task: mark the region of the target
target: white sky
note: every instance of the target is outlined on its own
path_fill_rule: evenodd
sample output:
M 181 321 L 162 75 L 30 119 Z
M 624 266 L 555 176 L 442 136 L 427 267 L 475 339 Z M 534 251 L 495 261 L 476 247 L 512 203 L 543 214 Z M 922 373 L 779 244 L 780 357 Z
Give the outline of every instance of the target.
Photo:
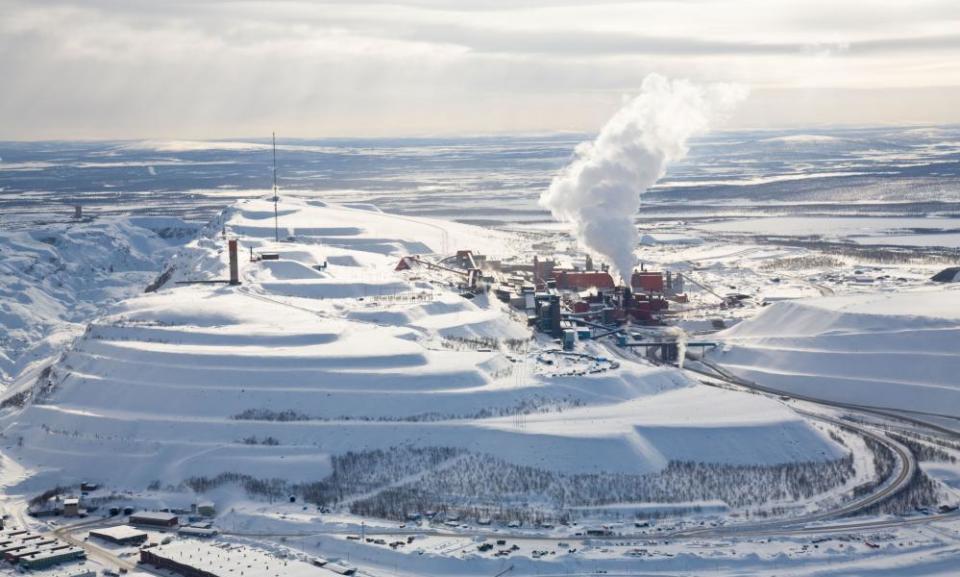
M 616 3 L 564 0 L 410 0 L 399 2 L 263 0 L 0 0 L 0 139 L 91 138 L 219 138 L 277 133 L 288 137 L 424 135 L 597 130 L 650 71 L 705 82 L 734 82 L 749 86 L 752 95 L 731 120 L 730 126 L 767 128 L 839 124 L 960 123 L 960 0 L 652 0 Z

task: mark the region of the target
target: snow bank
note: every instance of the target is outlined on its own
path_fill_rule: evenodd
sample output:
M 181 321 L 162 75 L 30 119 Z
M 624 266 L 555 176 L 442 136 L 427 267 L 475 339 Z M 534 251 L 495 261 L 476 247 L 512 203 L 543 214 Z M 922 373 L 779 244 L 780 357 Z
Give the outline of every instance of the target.
M 739 324 L 721 335 L 727 347 L 713 358 L 732 371 L 762 384 L 787 391 L 838 401 L 956 416 L 960 416 L 960 388 L 956 376 L 960 371 L 960 358 L 956 353 L 960 335 L 960 290 L 926 290 L 922 291 L 845 296 L 776 303 L 753 319 Z

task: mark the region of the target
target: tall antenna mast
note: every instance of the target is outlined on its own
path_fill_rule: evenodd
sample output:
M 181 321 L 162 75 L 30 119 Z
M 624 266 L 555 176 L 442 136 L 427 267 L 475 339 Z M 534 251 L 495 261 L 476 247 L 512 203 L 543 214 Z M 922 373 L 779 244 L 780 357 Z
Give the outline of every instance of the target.
M 277 175 L 276 152 L 276 141 L 275 132 L 272 133 L 273 147 L 273 187 L 274 197 L 273 197 L 275 213 L 275 241 L 279 243 L 278 213 L 278 196 Z

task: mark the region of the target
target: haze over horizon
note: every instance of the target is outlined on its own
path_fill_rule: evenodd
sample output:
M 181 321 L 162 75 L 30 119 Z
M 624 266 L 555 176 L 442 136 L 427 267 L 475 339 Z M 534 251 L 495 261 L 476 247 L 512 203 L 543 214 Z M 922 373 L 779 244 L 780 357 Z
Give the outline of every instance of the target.
M 0 140 L 103 138 L 229 138 L 277 132 L 288 137 L 357 137 L 594 131 L 632 95 L 650 72 L 701 83 L 735 83 L 750 89 L 751 97 L 728 121 L 726 128 L 781 128 L 834 125 L 960 123 L 960 48 L 960 3 L 934 0 L 905 3 L 887 0 L 865 2 L 653 1 L 584 5 L 566 0 L 345 2 L 206 0 L 155 3 L 144 0 L 0 0 L 0 74 L 6 80 L 0 104 Z

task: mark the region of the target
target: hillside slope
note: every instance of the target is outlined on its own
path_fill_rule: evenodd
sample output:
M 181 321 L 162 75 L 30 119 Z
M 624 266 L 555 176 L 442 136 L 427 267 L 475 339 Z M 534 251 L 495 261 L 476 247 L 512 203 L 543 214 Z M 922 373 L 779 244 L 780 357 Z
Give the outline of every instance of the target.
M 31 486 L 85 479 L 120 487 L 197 485 L 225 473 L 314 484 L 368 457 L 373 468 L 363 479 L 393 471 L 415 480 L 433 471 L 436 483 L 459 479 L 463 491 L 474 470 L 503 471 L 504 491 L 524 500 L 537 491 L 525 483 L 539 475 L 628 475 L 611 481 L 628 486 L 636 476 L 665 471 L 671 463 L 690 462 L 771 467 L 836 461 L 846 453 L 840 446 L 779 403 L 764 398 L 696 385 L 677 370 L 626 361 L 615 367 L 602 359 L 592 361 L 599 372 L 569 371 L 538 361 L 538 354 L 556 347 L 549 339 L 531 340 L 529 329 L 494 298 L 461 298 L 449 273 L 433 270 L 393 271 L 399 257 L 414 252 L 442 254 L 467 247 L 495 256 L 516 250 L 518 239 L 504 233 L 450 223 L 393 216 L 368 209 L 338 207 L 286 199 L 280 210 L 281 242 L 273 242 L 273 205 L 264 201 L 243 202 L 231 208 L 178 258 L 175 280 L 209 280 L 226 276 L 225 233 L 241 242 L 242 286 L 168 283 L 162 290 L 124 301 L 95 322 L 53 370 L 46 394 L 23 411 L 4 417 L 5 436 L 24 440 L 13 454 L 35 472 Z M 596 358 L 609 354 L 600 344 L 582 343 L 580 351 Z M 278 253 L 279 260 L 250 260 L 250 254 Z
M 722 333 L 720 337 L 727 346 L 712 358 L 735 373 L 769 387 L 830 400 L 960 417 L 960 358 L 956 354 L 960 336 L 960 290 L 938 288 L 934 290 L 842 296 L 776 303 L 757 316 Z
M 37 368 L 61 347 L 83 331 L 85 323 L 98 314 L 104 306 L 138 294 L 156 275 L 165 259 L 173 255 L 178 246 L 195 235 L 197 228 L 174 218 L 107 218 L 52 224 L 30 230 L 0 232 L 0 391 L 36 379 Z

